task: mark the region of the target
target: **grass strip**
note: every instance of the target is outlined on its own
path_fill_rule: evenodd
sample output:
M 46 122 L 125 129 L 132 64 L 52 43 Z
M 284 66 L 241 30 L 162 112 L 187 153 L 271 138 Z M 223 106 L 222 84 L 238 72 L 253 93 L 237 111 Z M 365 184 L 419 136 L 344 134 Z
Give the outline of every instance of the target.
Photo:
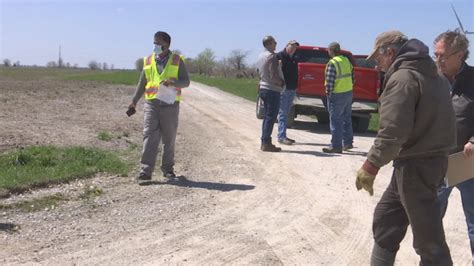
M 77 147 L 72 147 L 62 148 L 51 146 L 35 146 L 9 152 L 0 156 L 0 189 L 4 189 L 12 193 L 19 193 L 35 187 L 43 187 L 52 184 L 66 182 L 76 179 L 91 177 L 100 172 L 104 172 L 126 176 L 131 168 L 131 164 L 123 161 L 115 153 L 100 150 L 95 148 Z
M 98 71 L 95 73 L 85 72 L 85 73 L 70 75 L 64 78 L 67 80 L 96 81 L 108 83 L 113 84 L 136 85 L 138 83 L 140 75 L 139 71 L 129 70 L 131 71 Z
M 257 93 L 258 79 L 252 79 L 240 78 L 242 79 L 234 78 L 215 77 L 211 77 L 200 75 L 191 75 L 191 80 L 211 86 L 216 87 L 222 90 L 241 97 L 252 101 L 256 102 L 257 97 Z

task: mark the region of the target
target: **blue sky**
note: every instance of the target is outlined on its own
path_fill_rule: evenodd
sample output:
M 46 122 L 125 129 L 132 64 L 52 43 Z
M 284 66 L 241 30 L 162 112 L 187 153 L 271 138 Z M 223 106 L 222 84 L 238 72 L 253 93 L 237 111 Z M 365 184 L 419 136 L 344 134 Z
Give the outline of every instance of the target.
M 91 59 L 113 65 L 117 68 L 133 68 L 136 59 L 149 54 L 153 47 L 153 35 L 157 30 L 167 31 L 172 37 L 172 49 L 179 49 L 187 57 L 193 57 L 206 48 L 211 48 L 219 59 L 228 56 L 232 50 L 239 49 L 249 52 L 248 63 L 254 63 L 258 54 L 262 49 L 261 38 L 269 34 L 274 36 L 278 42 L 277 50 L 281 49 L 288 40 L 295 39 L 305 45 L 326 46 L 333 41 L 338 41 L 343 48 L 357 54 L 366 54 L 370 52 L 377 34 L 390 29 L 399 29 L 410 37 L 422 40 L 432 49 L 432 41 L 441 32 L 459 27 L 451 7 L 453 2 L 465 29 L 474 32 L 474 0 L 449 1 L 445 0 L 404 0 L 392 1 L 370 0 L 334 0 L 330 1 L 286 0 L 263 1 L 255 0 L 171 0 L 165 1 L 81 0 L 0 0 L 0 59 L 8 58 L 12 61 L 19 61 L 23 64 L 44 66 L 49 61 L 57 60 L 59 44 L 62 46 L 63 61 L 85 67 Z M 474 63 L 474 35 L 469 35 L 471 55 L 470 64 Z

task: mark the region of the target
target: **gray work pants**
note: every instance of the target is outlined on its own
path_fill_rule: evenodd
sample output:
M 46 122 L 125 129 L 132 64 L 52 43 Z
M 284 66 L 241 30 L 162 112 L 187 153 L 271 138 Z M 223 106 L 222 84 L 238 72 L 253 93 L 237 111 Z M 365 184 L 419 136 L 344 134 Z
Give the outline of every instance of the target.
M 413 234 L 413 245 L 417 254 L 421 257 L 421 265 L 452 265 L 449 248 L 446 244 L 439 201 L 437 195 L 438 189 L 446 173 L 447 167 L 447 156 L 431 158 L 418 158 L 395 161 L 393 175 L 390 183 L 376 207 L 374 213 L 373 230 L 375 243 L 381 248 L 395 255 L 399 248 L 399 244 L 403 239 L 410 224 Z
M 159 149 L 160 140 L 162 141 L 163 145 L 161 168 L 163 174 L 173 171 L 174 164 L 175 142 L 178 124 L 179 110 L 179 104 L 177 101 L 172 105 L 166 105 L 157 100 L 150 101 L 146 100 L 144 106 L 144 128 L 143 149 L 141 161 L 141 169 L 140 173 L 151 176 L 154 170 Z

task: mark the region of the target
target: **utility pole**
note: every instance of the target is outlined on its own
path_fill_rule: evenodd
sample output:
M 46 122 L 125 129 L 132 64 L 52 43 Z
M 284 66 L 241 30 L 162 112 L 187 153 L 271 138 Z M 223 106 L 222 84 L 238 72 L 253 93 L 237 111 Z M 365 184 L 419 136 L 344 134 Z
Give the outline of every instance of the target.
M 61 68 L 63 67 L 63 61 L 61 57 L 61 44 L 59 47 L 59 56 L 58 63 L 58 67 Z

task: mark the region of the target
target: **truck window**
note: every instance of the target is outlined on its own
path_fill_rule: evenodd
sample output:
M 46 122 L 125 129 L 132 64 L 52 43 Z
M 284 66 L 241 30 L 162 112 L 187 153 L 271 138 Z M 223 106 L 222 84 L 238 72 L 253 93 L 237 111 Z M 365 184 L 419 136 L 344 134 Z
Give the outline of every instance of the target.
M 375 63 L 373 60 L 368 60 L 365 58 L 357 57 L 359 58 L 355 58 L 356 64 L 356 66 L 364 68 L 369 68 L 374 69 L 376 64 Z
M 304 63 L 310 63 L 327 64 L 330 58 L 329 57 L 328 53 L 324 51 L 314 50 L 305 50 L 301 49 L 296 51 L 294 56 L 297 62 Z
M 313 50 L 308 50 L 300 49 L 302 50 L 297 50 L 295 53 L 295 58 L 297 62 L 302 63 L 311 63 L 322 64 L 326 64 L 328 63 L 330 59 L 329 55 L 327 51 Z M 346 57 L 351 61 L 351 58 L 344 54 L 341 54 Z

